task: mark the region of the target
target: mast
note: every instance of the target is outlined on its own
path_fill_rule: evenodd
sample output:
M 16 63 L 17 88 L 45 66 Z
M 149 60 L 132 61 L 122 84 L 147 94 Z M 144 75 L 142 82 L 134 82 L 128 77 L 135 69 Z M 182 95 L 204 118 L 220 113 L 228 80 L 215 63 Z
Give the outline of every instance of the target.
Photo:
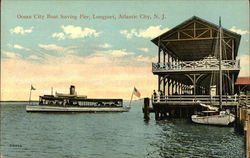
M 221 17 L 219 17 L 219 99 L 220 109 L 222 109 L 222 70 L 221 66 L 222 60 L 222 32 L 221 21 Z

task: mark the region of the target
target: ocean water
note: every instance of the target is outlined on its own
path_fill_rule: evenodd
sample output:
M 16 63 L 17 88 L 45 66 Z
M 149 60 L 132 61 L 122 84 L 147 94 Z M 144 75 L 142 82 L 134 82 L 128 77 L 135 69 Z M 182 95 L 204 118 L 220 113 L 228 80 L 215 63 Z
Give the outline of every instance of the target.
M 172 119 L 161 121 L 155 121 L 152 113 L 150 122 L 146 123 L 143 120 L 143 116 L 142 111 L 143 101 L 133 101 L 130 112 L 122 113 L 26 113 L 25 108 L 26 103 L 1 103 L 1 153 L 4 158 L 204 158 L 239 158 L 244 157 L 244 136 L 236 133 L 233 127 L 219 127 L 199 125 L 191 123 L 190 120 L 182 119 Z

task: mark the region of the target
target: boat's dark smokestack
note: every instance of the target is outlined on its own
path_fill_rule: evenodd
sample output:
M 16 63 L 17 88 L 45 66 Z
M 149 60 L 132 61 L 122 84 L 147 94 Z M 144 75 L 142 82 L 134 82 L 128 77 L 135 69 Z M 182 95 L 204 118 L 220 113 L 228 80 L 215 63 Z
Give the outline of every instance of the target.
M 74 95 L 75 93 L 75 87 L 76 86 L 72 85 L 70 87 L 70 95 Z

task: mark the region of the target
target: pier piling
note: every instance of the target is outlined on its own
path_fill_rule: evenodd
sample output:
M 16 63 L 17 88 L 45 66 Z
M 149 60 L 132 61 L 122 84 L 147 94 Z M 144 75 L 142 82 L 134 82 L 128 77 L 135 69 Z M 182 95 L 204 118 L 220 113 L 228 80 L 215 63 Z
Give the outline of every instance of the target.
M 149 106 L 149 98 L 144 98 L 144 110 L 143 108 L 144 115 L 144 119 L 145 121 L 149 121 L 150 117 Z
M 250 115 L 248 111 L 246 119 L 246 126 L 245 124 L 246 128 L 246 135 L 245 133 L 246 139 L 246 158 L 250 158 Z

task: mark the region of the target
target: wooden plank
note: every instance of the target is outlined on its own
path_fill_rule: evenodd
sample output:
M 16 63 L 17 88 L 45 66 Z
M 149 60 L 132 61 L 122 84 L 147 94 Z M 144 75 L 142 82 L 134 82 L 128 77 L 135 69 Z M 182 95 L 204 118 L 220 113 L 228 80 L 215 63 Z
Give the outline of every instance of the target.
M 247 111 L 246 115 L 247 119 L 246 117 L 246 127 L 247 125 L 246 130 L 246 158 L 250 158 L 250 115 Z

